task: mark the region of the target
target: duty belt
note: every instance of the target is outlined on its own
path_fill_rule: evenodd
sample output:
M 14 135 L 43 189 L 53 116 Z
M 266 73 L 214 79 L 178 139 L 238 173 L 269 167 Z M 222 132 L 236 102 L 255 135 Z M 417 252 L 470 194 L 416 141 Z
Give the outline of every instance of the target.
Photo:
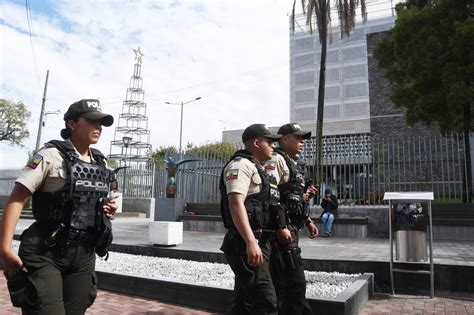
M 52 247 L 57 246 L 61 248 L 71 248 L 79 246 L 93 246 L 95 239 L 95 235 L 94 231 L 90 230 L 79 230 L 71 227 L 67 227 L 63 224 L 59 224 L 54 228 L 50 228 L 51 232 L 47 236 L 44 241 L 45 245 Z

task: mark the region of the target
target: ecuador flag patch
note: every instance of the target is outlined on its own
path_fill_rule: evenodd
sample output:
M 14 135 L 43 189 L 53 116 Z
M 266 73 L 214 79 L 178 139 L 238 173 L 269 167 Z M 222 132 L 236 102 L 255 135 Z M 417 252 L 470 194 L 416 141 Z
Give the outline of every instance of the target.
M 231 169 L 226 172 L 226 180 L 234 180 L 238 178 L 238 174 L 239 170 L 237 169 Z
M 36 167 L 40 164 L 44 157 L 38 154 L 34 154 L 30 160 L 28 162 L 26 166 L 32 169 L 36 169 Z

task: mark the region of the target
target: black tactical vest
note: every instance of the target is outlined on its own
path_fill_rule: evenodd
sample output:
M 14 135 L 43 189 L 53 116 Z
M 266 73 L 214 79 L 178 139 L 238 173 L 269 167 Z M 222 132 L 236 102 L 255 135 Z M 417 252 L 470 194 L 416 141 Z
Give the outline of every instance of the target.
M 288 214 L 291 222 L 299 227 L 303 221 L 309 214 L 309 208 L 307 202 L 305 202 L 303 196 L 305 192 L 306 181 L 305 180 L 305 170 L 304 172 L 305 163 L 299 161 L 295 164 L 284 150 L 277 148 L 273 150 L 281 155 L 285 160 L 290 172 L 289 177 L 289 181 L 286 183 L 278 186 L 281 197 L 281 203 L 287 206 Z M 299 206 L 289 206 L 289 198 L 293 195 L 299 196 Z
M 62 223 L 75 229 L 84 230 L 95 227 L 98 210 L 98 199 L 108 196 L 109 188 L 108 172 L 105 165 L 105 158 L 99 150 L 91 149 L 94 160 L 97 164 L 81 161 L 74 148 L 69 142 L 54 140 L 47 143 L 47 145 L 56 147 L 59 151 L 65 155 L 66 171 L 66 183 L 60 190 L 53 192 L 48 192 L 36 191 L 32 197 L 32 205 L 34 218 L 39 222 L 45 222 L 53 224 Z
M 247 196 L 244 203 L 252 230 L 263 229 L 269 229 L 273 230 L 286 227 L 286 219 L 284 210 L 279 203 L 279 191 L 274 177 L 269 177 L 262 168 L 252 156 L 250 151 L 244 150 L 239 150 L 229 160 L 224 167 L 221 175 L 220 182 L 221 203 L 220 204 L 222 217 L 224 225 L 227 229 L 236 229 L 231 216 L 228 197 L 224 179 L 224 170 L 231 161 L 238 157 L 246 158 L 255 164 L 259 175 L 262 181 L 262 186 L 260 192 Z

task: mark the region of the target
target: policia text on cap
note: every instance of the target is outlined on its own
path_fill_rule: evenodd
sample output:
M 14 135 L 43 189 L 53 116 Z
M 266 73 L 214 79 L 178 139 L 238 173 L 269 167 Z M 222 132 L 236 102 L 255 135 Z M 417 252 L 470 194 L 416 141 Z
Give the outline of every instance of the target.
M 3 263 L 12 302 L 16 306 L 21 307 L 24 314 L 84 314 L 86 310 L 94 301 L 96 296 L 95 249 L 98 236 L 96 226 L 97 219 L 104 213 L 108 216 L 112 216 L 117 208 L 115 201 L 107 199 L 109 185 L 105 157 L 97 150 L 90 148 L 90 145 L 97 143 L 101 135 L 102 126 L 112 126 L 113 116 L 101 112 L 99 100 L 87 99 L 73 103 L 64 116 L 66 128 L 61 131 L 61 135 L 65 141 L 54 140 L 47 143 L 45 147 L 36 152 L 28 163 L 25 173 L 19 177 L 5 206 L 0 226 L 0 257 Z M 12 239 L 22 208 L 31 196 L 35 221 L 22 235 L 20 248 L 17 256 L 11 249 Z M 109 200 L 103 203 L 99 200 Z

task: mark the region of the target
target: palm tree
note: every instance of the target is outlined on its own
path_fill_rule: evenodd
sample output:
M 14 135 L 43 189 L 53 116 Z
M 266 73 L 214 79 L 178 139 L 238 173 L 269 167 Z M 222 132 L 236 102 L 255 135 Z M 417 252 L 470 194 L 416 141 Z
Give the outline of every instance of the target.
M 313 22 L 315 19 L 321 45 L 321 53 L 318 98 L 316 132 L 316 141 L 314 167 L 316 183 L 322 183 L 322 137 L 324 108 L 325 86 L 325 75 L 327 48 L 328 30 L 331 25 L 331 0 L 301 0 L 303 14 L 306 15 L 306 23 L 309 27 L 312 34 L 313 30 Z M 350 36 L 350 32 L 355 28 L 356 8 L 360 6 L 364 24 L 367 19 L 366 4 L 366 0 L 333 0 L 338 12 L 338 16 L 341 33 L 341 37 L 345 35 Z M 292 28 L 293 34 L 295 27 L 295 12 L 296 0 L 294 0 L 292 12 Z

